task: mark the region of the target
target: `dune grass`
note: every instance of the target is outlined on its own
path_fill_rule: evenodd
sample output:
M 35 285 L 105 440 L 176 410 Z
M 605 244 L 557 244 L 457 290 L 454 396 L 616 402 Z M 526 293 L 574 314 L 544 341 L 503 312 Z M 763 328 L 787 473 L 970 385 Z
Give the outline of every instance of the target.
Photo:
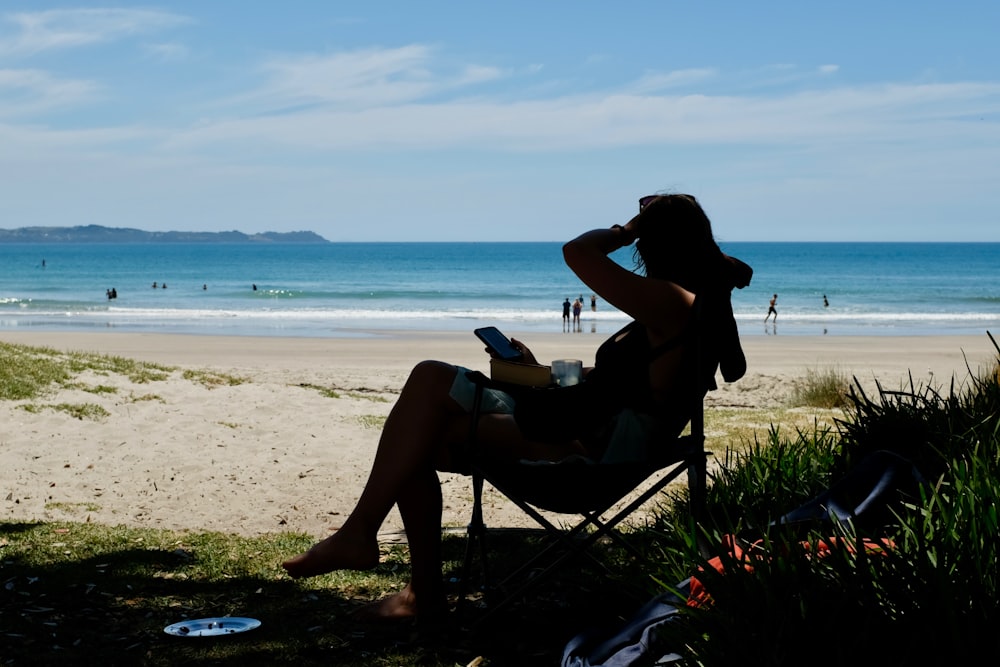
M 576 568 L 526 604 L 514 605 L 510 614 L 481 629 L 451 627 L 417 631 L 409 624 L 381 626 L 357 622 L 351 615 L 361 606 L 403 586 L 408 574 L 406 546 L 385 545 L 381 565 L 369 573 L 338 572 L 299 582 L 289 579 L 278 566 L 282 560 L 309 547 L 314 540 L 306 535 L 274 534 L 249 539 L 218 533 L 181 532 L 104 526 L 82 523 L 0 523 L 0 626 L 1 664 L 133 665 L 226 664 L 278 665 L 471 665 L 555 664 L 562 645 L 582 626 L 593 621 L 614 622 L 641 601 L 621 594 L 621 581 L 607 580 L 588 567 Z M 254 617 L 263 625 L 249 633 L 219 638 L 178 637 L 165 634 L 163 628 L 177 621 L 230 615 Z M 528 556 L 537 538 L 534 530 L 499 535 L 492 545 L 502 554 Z M 446 577 L 455 577 L 465 546 L 464 535 L 447 534 L 444 543 Z M 463 608 L 461 620 L 469 623 L 482 613 L 473 595 Z M 645 579 L 635 566 L 621 560 L 620 578 Z M 622 557 L 608 551 L 607 559 L 619 562 Z M 600 603 L 602 611 L 595 615 L 593 605 Z
M 727 665 L 737 653 L 743 662 L 765 665 L 799 665 L 843 665 L 858 661 L 891 665 L 969 664 L 1000 659 L 1000 642 L 995 631 L 1000 615 L 1000 534 L 997 509 L 1000 498 L 1000 349 L 997 364 L 974 377 L 968 386 L 940 388 L 911 384 L 907 389 L 866 396 L 858 387 L 849 391 L 845 415 L 834 430 L 822 429 L 781 438 L 776 431 L 722 462 L 709 493 L 708 519 L 697 531 L 689 526 L 686 515 L 674 508 L 660 515 L 659 581 L 676 582 L 692 573 L 692 563 L 704 562 L 701 550 L 708 544 L 712 555 L 721 555 L 725 575 L 706 567 L 704 579 L 714 602 L 707 608 L 687 610 L 661 637 L 664 645 L 683 652 L 689 665 Z M 892 494 L 884 512 L 879 505 L 847 523 L 817 522 L 794 531 L 773 529 L 771 522 L 820 493 L 871 454 L 887 450 L 913 463 L 925 482 L 904 495 Z M 724 556 L 723 536 L 736 536 L 745 544 L 759 540 L 757 555 L 747 562 Z M 835 539 L 847 545 L 822 558 L 812 556 L 819 541 Z M 880 541 L 878 550 L 866 549 L 864 539 Z
M 817 369 L 811 368 L 806 370 L 804 379 L 797 381 L 795 387 L 791 401 L 794 406 L 802 406 L 832 409 L 845 407 L 848 402 L 848 396 L 851 386 L 851 379 L 836 368 L 823 368 Z
M 63 352 L 50 348 L 0 342 L 0 400 L 21 401 L 20 407 L 28 412 L 39 413 L 45 410 L 64 412 L 77 419 L 99 421 L 111 415 L 106 409 L 94 403 L 45 402 L 46 398 L 60 389 L 73 389 L 97 395 L 117 393 L 117 389 L 109 385 L 81 380 L 85 373 L 97 377 L 123 376 L 136 385 L 168 380 L 172 374 L 178 372 L 178 368 L 111 355 L 73 351 Z M 210 389 L 221 386 L 233 386 L 248 382 L 246 378 L 214 371 L 187 369 L 179 372 L 182 378 Z M 154 393 L 140 396 L 130 395 L 129 401 L 160 400 Z

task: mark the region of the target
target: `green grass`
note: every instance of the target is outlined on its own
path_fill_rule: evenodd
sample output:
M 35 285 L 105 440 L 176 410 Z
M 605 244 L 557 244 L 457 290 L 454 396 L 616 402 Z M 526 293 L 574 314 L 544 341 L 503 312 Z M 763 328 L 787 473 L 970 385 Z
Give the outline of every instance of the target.
M 32 413 L 39 413 L 45 410 L 61 411 L 81 420 L 101 421 L 111 415 L 105 408 L 93 403 L 45 403 L 41 400 L 61 389 L 73 389 L 97 395 L 118 393 L 116 388 L 106 384 L 89 384 L 79 378 L 86 373 L 102 377 L 121 376 L 136 384 L 145 384 L 167 380 L 176 368 L 109 355 L 80 352 L 61 352 L 50 348 L 4 343 L 0 342 L 0 400 L 23 401 L 18 407 Z M 211 388 L 219 386 L 234 386 L 246 382 L 246 378 L 205 370 L 185 370 L 180 374 L 184 379 Z M 131 393 L 129 402 L 152 401 L 164 401 L 159 395 L 149 393 L 137 396 Z
M 140 362 L 122 357 L 80 352 L 62 352 L 49 348 L 6 343 L 0 342 L 0 400 L 31 400 L 43 397 L 60 388 L 78 389 L 92 393 L 115 393 L 115 389 L 104 384 L 88 385 L 79 381 L 77 377 L 86 371 L 105 376 L 114 374 L 127 377 L 131 382 L 139 384 L 165 380 L 174 369 L 157 364 Z
M 164 403 L 164 399 L 158 395 L 149 393 L 140 395 L 135 395 L 134 393 L 129 395 L 129 402 L 133 403 L 153 401 Z
M 299 383 L 297 386 L 308 389 L 312 389 L 316 391 L 321 395 L 327 398 L 337 399 L 342 397 L 335 387 L 327 387 L 310 383 Z
M 247 382 L 246 378 L 212 371 L 187 369 L 182 372 L 182 377 L 188 380 L 202 385 L 208 388 L 212 388 L 220 386 L 237 386 Z
M 299 582 L 290 580 L 278 566 L 282 560 L 309 547 L 313 540 L 305 535 L 271 534 L 253 539 L 223 534 L 136 529 L 76 523 L 5 523 L 0 523 L 0 579 L 5 587 L 0 598 L 0 633 L 4 646 L 0 664 L 147 665 L 209 664 L 466 665 L 483 655 L 483 665 L 554 664 L 563 644 L 579 626 L 594 617 L 588 606 L 599 599 L 608 613 L 597 616 L 609 622 L 638 603 L 636 599 L 624 599 L 613 582 L 603 582 L 585 569 L 578 571 L 482 631 L 450 629 L 443 634 L 415 633 L 410 625 L 374 626 L 353 621 L 352 613 L 366 603 L 402 587 L 409 574 L 405 546 L 384 546 L 381 566 L 368 573 L 339 572 Z M 263 622 L 260 628 L 244 635 L 216 638 L 180 638 L 164 634 L 162 629 L 173 622 L 226 615 L 255 617 Z M 497 537 L 501 553 L 525 555 L 534 548 L 531 539 L 521 534 Z M 463 536 L 446 536 L 444 548 L 447 576 L 453 575 L 464 550 Z M 481 613 L 472 601 L 461 619 L 471 620 Z
M 118 356 L 81 352 L 68 352 L 62 353 L 41 348 L 55 360 L 65 360 L 69 365 L 70 371 L 77 374 L 86 371 L 91 371 L 100 374 L 127 376 L 132 383 L 141 384 L 165 380 L 175 368 L 154 363 L 138 361 Z M 40 348 L 27 348 L 32 351 Z
M 298 383 L 296 386 L 303 388 L 315 390 L 321 395 L 328 398 L 338 399 L 345 396 L 352 399 L 369 401 L 377 403 L 388 403 L 389 399 L 379 393 L 370 390 L 364 391 L 357 390 L 349 391 L 344 394 L 337 388 L 332 386 L 324 386 L 311 383 Z
M 40 412 L 45 409 L 49 409 L 57 411 L 64 412 L 77 419 L 83 420 L 100 421 L 111 415 L 108 411 L 100 405 L 89 403 L 80 404 L 62 403 L 41 405 L 29 404 L 22 405 L 21 407 L 29 412 L 36 413 Z
M 37 398 L 43 390 L 48 390 L 51 386 L 68 382 L 73 376 L 68 364 L 59 353 L 51 349 L 0 343 L 0 400 L 20 400 Z
M 361 415 L 357 417 L 358 423 L 364 428 L 370 430 L 381 430 L 385 424 L 386 416 L 380 415 Z
M 52 410 L 66 413 L 77 419 L 84 420 L 100 421 L 109 416 L 111 414 L 104 408 L 96 404 L 74 404 L 70 403 L 44 404 L 25 403 L 20 405 L 19 408 L 33 414 L 38 414 L 46 410 Z
M 390 401 L 386 397 L 379 394 L 368 391 L 369 392 L 351 391 L 353 392 L 348 392 L 347 397 L 358 400 L 364 400 L 376 403 L 387 403 Z

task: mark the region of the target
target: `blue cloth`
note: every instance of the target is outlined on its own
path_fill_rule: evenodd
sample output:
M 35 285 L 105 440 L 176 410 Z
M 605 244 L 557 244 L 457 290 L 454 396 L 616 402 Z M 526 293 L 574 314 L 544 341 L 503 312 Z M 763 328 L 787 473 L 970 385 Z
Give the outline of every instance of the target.
M 661 629 L 679 615 L 678 607 L 684 605 L 683 599 L 671 593 L 664 593 L 652 599 L 632 616 L 623 626 L 612 632 L 593 631 L 582 633 L 571 639 L 565 647 L 560 667 L 628 667 L 638 665 L 665 665 L 681 659 L 680 655 L 669 650 L 658 635 Z

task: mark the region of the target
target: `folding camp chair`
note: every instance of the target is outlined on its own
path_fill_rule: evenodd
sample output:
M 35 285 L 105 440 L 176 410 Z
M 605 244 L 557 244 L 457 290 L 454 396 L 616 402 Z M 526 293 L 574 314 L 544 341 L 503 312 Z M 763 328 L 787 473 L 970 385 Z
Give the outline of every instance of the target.
M 715 386 L 715 374 L 722 358 L 724 379 L 734 381 L 746 371 L 727 291 L 713 315 L 703 316 L 702 298 L 695 300 L 693 350 L 696 357 L 690 376 L 689 405 L 685 408 L 690 428 L 688 434 L 669 434 L 669 441 L 649 443 L 648 451 L 660 453 L 657 458 L 639 462 L 601 463 L 583 459 L 570 459 L 560 462 L 497 462 L 475 454 L 476 427 L 485 387 L 504 389 L 505 385 L 472 370 L 468 375 L 476 385 L 470 440 L 473 502 L 466 552 L 461 573 L 459 599 L 464 600 L 473 561 L 478 554 L 489 615 L 551 576 L 568 559 L 589 554 L 586 549 L 607 536 L 639 556 L 638 552 L 616 529 L 626 518 L 686 472 L 691 511 L 696 522 L 701 519 L 705 501 L 707 477 L 707 456 L 704 446 L 704 395 Z M 482 493 L 486 481 L 533 518 L 544 530 L 549 541 L 539 552 L 496 584 L 491 582 L 487 543 L 488 532 L 483 519 Z M 567 529 L 558 528 L 541 511 L 580 516 L 579 522 Z M 704 327 L 715 326 L 715 333 L 707 338 L 700 335 Z M 643 491 L 628 501 L 635 490 L 649 482 Z M 624 506 L 608 517 L 609 511 L 624 502 Z
M 472 517 L 467 528 L 468 539 L 460 579 L 459 600 L 464 599 L 474 559 L 478 555 L 487 605 L 492 613 L 523 595 L 556 572 L 563 563 L 581 555 L 593 558 L 587 549 L 606 536 L 637 556 L 642 556 L 615 528 L 668 485 L 686 472 L 692 514 L 699 520 L 704 504 L 707 476 L 707 456 L 704 446 L 703 402 L 699 397 L 690 422 L 690 432 L 667 443 L 655 443 L 651 449 L 667 452 L 665 456 L 643 462 L 598 463 L 583 459 L 569 459 L 558 463 L 475 461 L 471 464 L 473 495 Z M 486 481 L 536 521 L 545 532 L 548 541 L 528 560 L 495 584 L 491 581 L 487 540 L 488 530 L 483 519 L 482 498 Z M 579 516 L 579 521 L 567 529 L 557 527 L 543 512 Z M 483 387 L 499 387 L 482 374 L 471 372 L 477 385 L 476 411 Z M 627 498 L 651 478 L 650 483 L 632 499 Z M 614 507 L 623 503 L 611 516 L 607 516 Z

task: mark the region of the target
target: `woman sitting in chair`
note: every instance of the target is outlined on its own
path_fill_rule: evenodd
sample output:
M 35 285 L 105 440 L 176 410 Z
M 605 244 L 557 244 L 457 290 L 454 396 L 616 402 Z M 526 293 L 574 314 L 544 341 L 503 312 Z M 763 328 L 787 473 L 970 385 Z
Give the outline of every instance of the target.
M 615 427 L 608 425 L 626 412 L 638 416 L 638 428 L 644 428 L 643 415 L 676 401 L 682 371 L 690 358 L 688 333 L 696 295 L 706 286 L 717 285 L 731 290 L 739 263 L 725 256 L 714 241 L 709 220 L 694 197 L 687 195 L 654 195 L 640 199 L 640 212 L 625 224 L 586 232 L 563 246 L 565 263 L 600 298 L 632 317 L 634 322 L 600 346 L 595 366 L 579 387 L 591 384 L 599 377 L 609 404 L 598 410 L 579 406 L 598 417 L 583 422 L 583 431 L 569 436 L 573 440 L 530 437 L 515 417 L 515 400 L 508 394 L 487 388 L 477 432 L 477 442 L 498 458 L 558 461 L 575 453 L 599 460 L 616 450 Z M 367 615 L 374 618 L 432 617 L 445 610 L 440 551 L 442 498 L 437 471 L 463 471 L 460 446 L 467 439 L 475 387 L 463 368 L 437 361 L 423 361 L 413 369 L 385 423 L 370 476 L 354 509 L 338 531 L 282 565 L 292 577 L 308 577 L 340 569 L 365 570 L 379 563 L 378 530 L 394 504 L 398 506 L 409 543 L 412 581 L 401 591 L 369 606 Z M 609 254 L 634 242 L 637 274 L 610 260 Z M 512 341 L 532 364 L 535 358 L 520 341 Z

